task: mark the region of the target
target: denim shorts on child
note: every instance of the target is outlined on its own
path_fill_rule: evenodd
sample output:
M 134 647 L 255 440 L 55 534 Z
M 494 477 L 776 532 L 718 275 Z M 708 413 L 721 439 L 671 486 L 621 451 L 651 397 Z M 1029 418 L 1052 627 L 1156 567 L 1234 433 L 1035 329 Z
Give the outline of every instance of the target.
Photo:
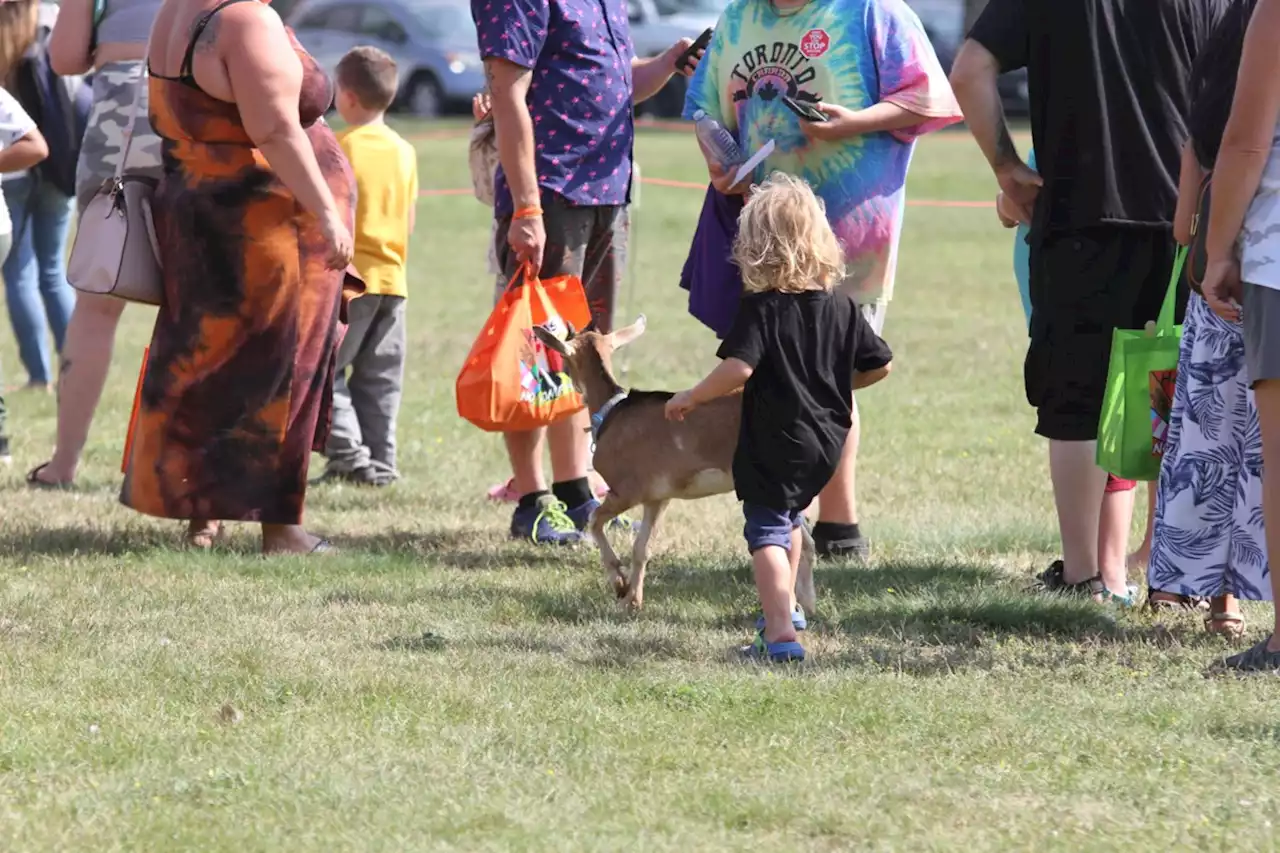
M 790 550 L 792 539 L 792 532 L 803 525 L 803 510 L 776 510 L 744 501 L 743 510 L 745 520 L 744 535 L 747 541 L 749 553 L 754 553 L 764 547 L 775 546 Z

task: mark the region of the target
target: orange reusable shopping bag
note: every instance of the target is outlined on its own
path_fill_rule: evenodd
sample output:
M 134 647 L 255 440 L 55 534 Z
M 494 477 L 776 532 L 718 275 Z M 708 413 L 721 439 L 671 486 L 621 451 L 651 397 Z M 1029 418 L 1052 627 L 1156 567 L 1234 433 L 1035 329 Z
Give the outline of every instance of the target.
M 581 281 L 574 275 L 541 281 L 527 269 L 519 272 L 494 309 L 468 355 L 456 382 L 457 410 L 462 417 L 486 431 L 524 431 L 553 424 L 582 410 L 584 403 L 568 375 L 558 352 L 548 351 L 532 332 L 535 326 L 582 329 L 590 324 L 590 312 Z

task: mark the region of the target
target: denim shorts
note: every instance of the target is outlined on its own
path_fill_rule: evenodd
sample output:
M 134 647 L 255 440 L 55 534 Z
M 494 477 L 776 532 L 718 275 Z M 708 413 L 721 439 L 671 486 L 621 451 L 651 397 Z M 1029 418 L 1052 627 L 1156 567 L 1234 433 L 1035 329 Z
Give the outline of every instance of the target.
M 770 546 L 780 547 L 789 552 L 792 540 L 792 532 L 803 525 L 803 509 L 778 510 L 744 502 L 743 509 L 745 520 L 744 535 L 748 545 L 749 552 L 753 554 L 762 548 Z

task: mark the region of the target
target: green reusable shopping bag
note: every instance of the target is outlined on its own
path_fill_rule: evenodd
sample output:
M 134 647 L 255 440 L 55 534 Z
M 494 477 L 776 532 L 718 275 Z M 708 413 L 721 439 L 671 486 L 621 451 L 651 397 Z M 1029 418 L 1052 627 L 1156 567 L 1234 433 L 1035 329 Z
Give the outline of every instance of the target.
M 1158 320 L 1141 330 L 1114 329 L 1108 380 L 1099 426 L 1096 458 L 1098 466 L 1119 478 L 1154 482 L 1158 477 L 1169 427 L 1182 329 L 1174 324 L 1177 290 L 1187 253 L 1186 247 L 1180 247 L 1176 256 L 1172 275 Z

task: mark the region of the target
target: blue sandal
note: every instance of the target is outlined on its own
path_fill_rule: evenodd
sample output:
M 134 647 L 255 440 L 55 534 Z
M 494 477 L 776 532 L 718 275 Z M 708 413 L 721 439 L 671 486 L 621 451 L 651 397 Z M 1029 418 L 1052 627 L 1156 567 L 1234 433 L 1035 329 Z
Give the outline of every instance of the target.
M 805 648 L 798 641 L 788 641 L 773 643 L 767 643 L 762 632 L 758 632 L 751 644 L 741 647 L 740 652 L 745 658 L 761 662 L 786 663 L 805 661 Z
M 807 618 L 805 612 L 798 603 L 792 614 L 792 622 L 794 630 L 798 632 L 802 632 L 807 630 Z M 757 632 L 763 632 L 765 625 L 765 619 L 763 615 L 759 615 L 756 619 L 755 625 Z

